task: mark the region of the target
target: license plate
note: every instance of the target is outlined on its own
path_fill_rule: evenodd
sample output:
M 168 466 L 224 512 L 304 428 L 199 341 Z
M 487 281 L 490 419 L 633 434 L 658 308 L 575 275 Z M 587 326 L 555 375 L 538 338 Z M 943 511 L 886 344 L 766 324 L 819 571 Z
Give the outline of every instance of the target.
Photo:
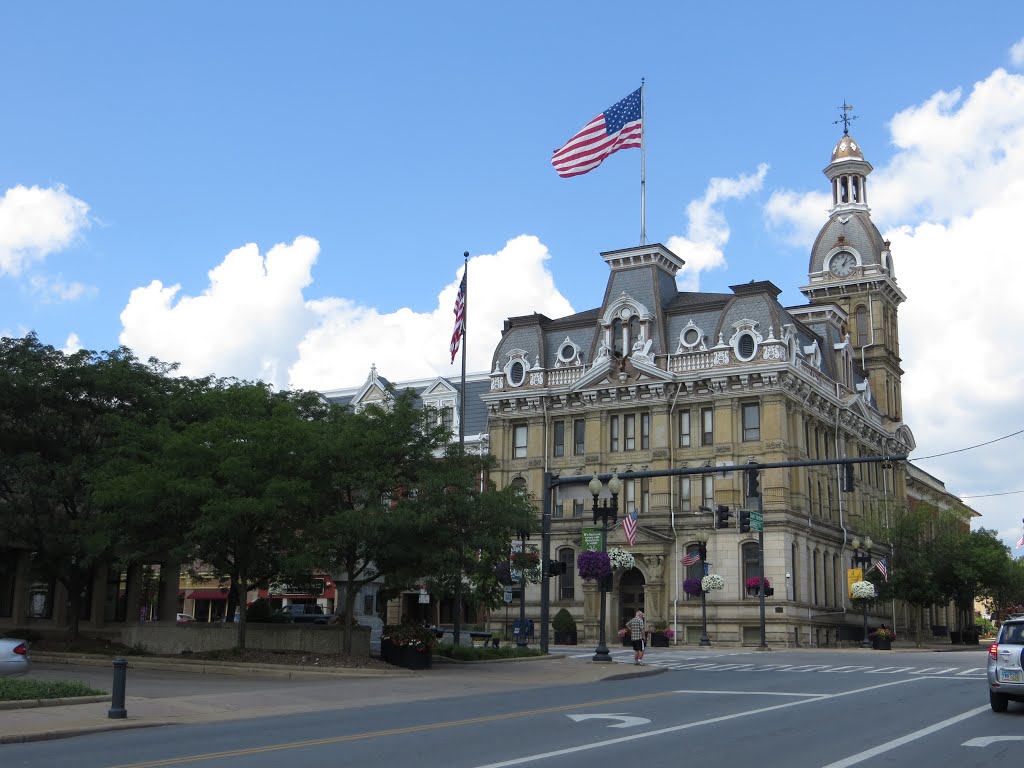
M 1000 674 L 999 677 L 1002 682 L 1011 682 L 1020 683 L 1022 680 L 1022 670 L 1000 670 Z

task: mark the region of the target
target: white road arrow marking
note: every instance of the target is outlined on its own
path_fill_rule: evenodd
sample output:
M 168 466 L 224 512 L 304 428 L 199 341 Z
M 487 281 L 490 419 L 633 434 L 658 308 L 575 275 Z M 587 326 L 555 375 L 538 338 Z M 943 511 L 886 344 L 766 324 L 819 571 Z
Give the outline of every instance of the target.
M 624 728 L 647 724 L 651 722 L 649 719 L 640 717 L 632 716 L 616 713 L 610 713 L 606 714 L 571 714 L 567 716 L 577 722 L 593 719 L 598 719 L 619 720 L 620 722 L 606 726 L 612 728 Z
M 997 742 L 1006 741 L 1024 741 L 1024 734 L 1017 736 L 997 736 L 979 737 L 971 739 L 963 743 L 962 746 L 969 747 L 985 747 Z

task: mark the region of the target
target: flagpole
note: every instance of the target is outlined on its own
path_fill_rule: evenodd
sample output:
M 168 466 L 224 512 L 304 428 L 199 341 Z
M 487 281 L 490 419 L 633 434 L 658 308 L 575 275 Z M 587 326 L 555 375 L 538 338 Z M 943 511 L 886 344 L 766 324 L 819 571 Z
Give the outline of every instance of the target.
M 460 406 L 459 433 L 460 452 L 465 453 L 465 416 L 466 398 L 465 394 L 466 388 L 466 350 L 467 344 L 466 340 L 468 312 L 468 251 L 464 251 L 464 278 L 466 286 L 464 293 L 463 300 L 462 343 L 462 358 Z
M 641 230 L 640 245 L 646 245 L 645 208 L 645 138 L 646 130 L 645 107 L 645 79 L 642 77 L 641 86 L 641 193 Z

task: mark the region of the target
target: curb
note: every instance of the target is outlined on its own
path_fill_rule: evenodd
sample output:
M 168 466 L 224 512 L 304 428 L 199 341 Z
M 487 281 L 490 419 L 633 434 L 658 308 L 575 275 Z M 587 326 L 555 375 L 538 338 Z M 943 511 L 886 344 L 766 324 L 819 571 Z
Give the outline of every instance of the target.
M 125 656 L 130 668 L 170 671 L 185 669 L 192 673 L 296 679 L 301 679 L 330 676 L 361 679 L 411 676 L 413 672 L 399 669 L 389 670 L 291 665 L 255 665 L 233 662 Z M 114 657 L 90 655 L 77 656 L 56 653 L 34 652 L 33 660 L 43 663 L 91 666 L 111 666 Z
M 55 706 L 96 703 L 109 701 L 112 698 L 110 694 L 99 696 L 88 696 L 47 699 L 25 699 L 6 701 L 0 702 L 0 711 L 8 710 Z
M 123 720 L 116 721 L 112 720 L 95 726 L 81 726 L 72 728 L 60 729 L 23 734 L 0 734 L 0 744 L 16 744 L 67 738 L 119 730 L 155 727 L 169 724 L 162 722 L 135 722 Z

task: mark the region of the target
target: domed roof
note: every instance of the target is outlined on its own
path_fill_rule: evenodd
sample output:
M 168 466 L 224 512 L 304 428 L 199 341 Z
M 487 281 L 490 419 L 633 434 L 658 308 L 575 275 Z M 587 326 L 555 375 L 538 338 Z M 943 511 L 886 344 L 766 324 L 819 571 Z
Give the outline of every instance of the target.
M 863 154 L 859 145 L 849 134 L 844 134 L 833 150 L 832 155 L 832 161 L 848 158 L 853 158 L 863 160 Z

